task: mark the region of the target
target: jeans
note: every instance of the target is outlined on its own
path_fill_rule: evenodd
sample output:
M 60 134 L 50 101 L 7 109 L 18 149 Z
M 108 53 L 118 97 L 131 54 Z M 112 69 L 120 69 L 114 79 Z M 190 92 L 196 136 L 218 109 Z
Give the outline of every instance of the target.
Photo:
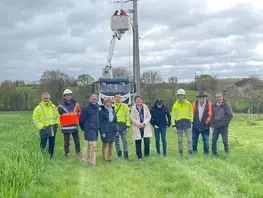
M 117 153 L 121 153 L 122 151 L 120 145 L 120 139 L 119 137 L 120 135 L 123 143 L 123 148 L 124 152 L 128 152 L 128 145 L 127 138 L 126 125 L 121 124 L 117 124 L 119 134 L 118 135 L 117 137 L 116 135 L 115 145 Z
M 49 143 L 49 151 L 48 149 L 50 157 L 53 157 L 54 153 L 55 141 L 55 136 L 51 137 L 45 137 L 41 135 L 40 136 L 40 147 L 42 151 L 46 148 L 47 142 L 48 139 Z
M 212 140 L 212 153 L 215 155 L 217 155 L 217 141 L 219 137 L 220 133 L 221 135 L 224 146 L 224 149 L 227 154 L 229 152 L 228 137 L 228 127 L 222 127 L 220 128 L 214 128 Z
M 70 153 L 69 147 L 70 145 L 70 135 L 72 134 L 72 136 L 74 140 L 75 145 L 75 149 L 76 153 L 79 153 L 80 151 L 80 146 L 79 133 L 77 132 L 72 133 L 64 133 L 64 148 L 65 154 Z
M 210 136 L 209 128 L 204 130 L 200 132 L 198 129 L 194 128 L 193 127 L 192 134 L 193 148 L 193 152 L 197 152 L 199 150 L 197 149 L 198 145 L 199 136 L 201 133 L 203 141 L 203 146 L 204 154 L 209 154 L 209 134 Z
M 163 148 L 163 155 L 166 155 L 167 153 L 166 146 L 167 148 L 166 137 L 166 129 L 165 127 L 163 128 L 155 128 L 154 130 L 155 134 L 156 146 L 156 150 L 159 155 L 160 153 L 160 134 L 161 136 Z
M 189 129 L 177 129 L 178 140 L 179 150 L 179 151 L 182 155 L 183 151 L 183 133 L 184 131 L 187 137 L 188 151 L 190 153 L 192 153 L 193 146 L 192 145 L 192 132 L 191 128 L 187 128 Z

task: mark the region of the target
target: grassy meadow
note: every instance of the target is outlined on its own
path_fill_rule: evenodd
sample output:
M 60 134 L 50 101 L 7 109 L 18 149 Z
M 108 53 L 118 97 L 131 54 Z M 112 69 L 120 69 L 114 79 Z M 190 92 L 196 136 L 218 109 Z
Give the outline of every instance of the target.
M 188 197 L 235 197 L 239 198 L 246 197 L 263 197 L 263 128 L 263 117 L 254 116 L 255 125 L 247 125 L 247 115 L 235 115 L 230 127 L 229 135 L 230 155 L 224 154 L 221 136 L 218 143 L 219 157 L 206 156 L 202 155 L 203 144 L 200 138 L 198 154 L 190 157 L 186 153 L 186 139 L 184 135 L 184 157 L 179 157 L 178 150 L 177 137 L 172 130 L 167 131 L 168 149 L 168 157 L 156 156 L 154 136 L 151 140 L 151 153 L 149 158 L 138 161 L 135 154 L 135 145 L 131 138 L 131 131 L 129 135 L 130 162 L 115 159 L 110 163 L 101 160 L 101 144 L 100 139 L 97 146 L 97 167 L 89 167 L 74 155 L 74 144 L 71 137 L 71 152 L 72 158 L 68 161 L 64 156 L 63 135 L 57 132 L 54 160 L 50 160 L 47 154 L 42 155 L 39 146 L 39 137 L 38 133 L 32 124 L 31 112 L 0 112 L 0 119 L 0 197 L 57 197 L 61 198 L 84 197 L 157 197 Z M 83 132 L 80 132 L 82 148 L 86 159 L 86 144 L 83 139 Z M 210 139 L 210 150 L 211 148 L 211 137 Z M 114 155 L 116 155 L 114 146 Z

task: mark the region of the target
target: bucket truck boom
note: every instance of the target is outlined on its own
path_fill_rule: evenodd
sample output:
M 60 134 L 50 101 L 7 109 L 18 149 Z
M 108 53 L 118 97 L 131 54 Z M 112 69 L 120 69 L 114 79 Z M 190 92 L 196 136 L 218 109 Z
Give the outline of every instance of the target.
M 113 98 L 116 93 L 120 93 L 122 96 L 122 101 L 130 106 L 132 103 L 131 97 L 134 92 L 135 92 L 135 85 L 132 81 L 131 83 L 129 78 L 114 78 L 113 75 L 112 67 L 111 63 L 113 55 L 115 44 L 116 39 L 121 40 L 122 35 L 127 31 L 129 30 L 129 17 L 126 13 L 125 11 L 121 10 L 120 16 L 119 14 L 118 16 L 118 11 L 115 11 L 115 12 L 111 18 L 111 28 L 113 32 L 112 38 L 110 42 L 110 45 L 106 65 L 102 70 L 102 78 L 92 84 L 92 91 L 93 93 L 97 93 L 98 97 L 98 104 L 103 106 L 103 102 L 105 98 L 109 97 L 113 99 Z M 95 85 L 97 85 L 97 92 L 95 92 Z M 134 89 L 132 92 L 132 87 L 134 87 Z M 132 83 L 134 86 L 131 86 Z

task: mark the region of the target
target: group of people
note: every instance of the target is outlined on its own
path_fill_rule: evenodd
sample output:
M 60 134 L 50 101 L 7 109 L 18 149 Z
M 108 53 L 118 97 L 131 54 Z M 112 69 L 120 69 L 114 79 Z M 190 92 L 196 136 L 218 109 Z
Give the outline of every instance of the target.
M 97 96 L 93 93 L 89 99 L 89 103 L 81 109 L 79 104 L 72 97 L 72 91 L 68 89 L 63 91 L 64 100 L 60 105 L 56 106 L 51 102 L 49 93 L 46 92 L 42 94 L 42 100 L 38 106 L 33 110 L 33 120 L 40 133 L 40 146 L 43 151 L 46 147 L 47 141 L 49 141 L 49 152 L 51 159 L 54 155 L 55 139 L 57 130 L 59 125 L 61 126 L 61 131 L 64 135 L 64 150 L 66 158 L 70 158 L 70 152 L 69 148 L 71 135 L 74 140 L 76 154 L 80 159 L 84 161 L 83 155 L 80 148 L 79 131 L 79 127 L 84 133 L 84 139 L 88 142 L 87 161 L 89 165 L 96 165 L 96 145 L 99 135 L 102 142 L 102 159 L 110 162 L 113 158 L 113 148 L 114 142 L 118 159 L 124 156 L 124 159 L 129 160 L 127 134 L 131 126 L 132 138 L 135 142 L 136 154 L 139 160 L 150 155 L 150 140 L 154 130 L 156 151 L 158 155 L 161 155 L 160 142 L 160 136 L 162 141 L 162 153 L 164 157 L 167 156 L 167 150 L 166 131 L 171 125 L 178 137 L 178 143 L 179 153 L 183 156 L 183 133 L 187 135 L 188 153 L 191 155 L 197 151 L 197 146 L 200 133 L 203 139 L 204 155 L 209 155 L 209 144 L 210 128 L 213 132 L 212 139 L 212 153 L 217 156 L 217 143 L 220 133 L 222 137 L 225 152 L 229 153 L 228 138 L 228 127 L 233 117 L 231 106 L 228 102 L 224 100 L 222 93 L 216 93 L 216 103 L 212 104 L 208 99 L 204 92 L 199 92 L 196 101 L 192 103 L 187 100 L 185 90 L 181 89 L 177 90 L 177 98 L 170 112 L 162 99 L 158 98 L 150 109 L 143 103 L 143 99 L 140 95 L 135 97 L 135 104 L 130 110 L 127 104 L 122 103 L 122 99 L 121 94 L 116 93 L 113 102 L 111 98 L 105 98 L 102 106 L 98 106 L 97 101 Z M 144 151 L 142 154 L 142 140 L 144 143 Z M 124 146 L 121 148 L 120 138 Z

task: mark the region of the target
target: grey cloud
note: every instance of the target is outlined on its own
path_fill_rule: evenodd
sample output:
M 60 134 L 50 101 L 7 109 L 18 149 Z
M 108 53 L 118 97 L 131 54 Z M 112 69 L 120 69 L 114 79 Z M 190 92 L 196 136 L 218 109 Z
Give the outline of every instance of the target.
M 248 5 L 243 6 L 237 5 L 230 9 L 231 10 L 226 10 L 215 13 L 207 13 L 209 14 L 195 12 L 192 14 L 185 15 L 192 24 L 185 22 L 184 18 L 180 17 L 178 18 L 177 22 L 181 22 L 186 26 L 178 26 L 176 22 L 169 24 L 170 20 L 166 22 L 170 27 L 170 35 L 176 35 L 178 41 L 187 40 L 200 40 L 209 39 L 217 37 L 240 36 L 253 33 L 262 32 L 262 26 L 263 16 L 262 12 L 258 12 L 252 7 Z M 163 17 L 161 20 L 166 21 Z
M 262 64 L 263 57 L 256 53 L 255 49 L 259 43 L 263 41 L 263 13 L 248 5 L 237 5 L 230 9 L 206 14 L 204 4 L 206 0 L 189 0 L 184 2 L 177 0 L 167 0 L 161 4 L 159 0 L 145 0 L 139 2 L 139 31 L 141 38 L 140 43 L 141 65 L 142 71 L 150 68 L 160 71 L 165 79 L 171 76 L 178 76 L 180 80 L 193 79 L 195 69 L 202 73 L 210 73 L 222 77 L 251 75 L 257 73 L 263 73 Z M 0 49 L 1 71 L 0 78 L 37 80 L 41 72 L 47 69 L 59 69 L 75 77 L 81 73 L 89 73 L 96 78 L 101 77 L 101 70 L 106 63 L 110 41 L 112 33 L 110 29 L 110 17 L 115 10 L 121 6 L 108 1 L 74 1 L 69 0 L 63 1 L 56 0 L 38 1 L 29 0 L 23 1 L 5 1 L 0 1 L 0 36 L 1 44 Z M 121 41 L 116 40 L 116 44 L 112 62 L 113 66 L 123 66 L 131 69 L 132 61 L 132 30 L 130 34 L 126 33 Z M 166 28 L 155 31 L 154 29 L 161 26 Z M 123 7 L 128 8 L 127 4 Z
M 19 10 L 21 13 L 28 12 L 34 13 L 39 12 L 48 12 L 56 10 L 63 8 L 68 8 L 72 6 L 73 4 L 73 2 L 69 0 L 62 1 L 58 0 L 48 0 L 44 1 L 26 0 L 21 1 L 11 0 L 2 0 L 1 3 L 1 8 L 2 6 L 6 7 L 11 8 L 15 11 Z
M 153 1 L 144 1 L 140 2 L 140 7 L 139 5 L 140 12 L 139 17 L 143 24 L 143 21 L 150 21 L 154 24 L 159 24 L 157 23 L 166 24 L 177 29 L 195 25 L 201 21 L 203 20 L 202 14 L 201 13 L 204 1 L 202 0 L 198 1 L 194 0 L 181 1 L 179 0 L 167 1 L 164 3 L 160 4 L 160 1 L 156 0 L 151 0 Z M 151 6 L 148 5 L 151 4 Z
M 224 11 L 215 15 L 216 19 L 219 19 L 213 23 L 217 25 L 211 26 L 210 24 L 209 31 L 210 33 L 214 35 L 221 36 L 226 37 L 224 36 L 235 35 L 243 35 L 246 33 L 253 33 L 262 30 L 262 24 L 263 16 L 262 12 L 260 13 L 256 12 L 254 8 L 248 5 L 236 5 L 238 6 L 234 6 L 231 10 Z M 213 17 L 213 15 L 210 16 Z
M 50 38 L 42 39 L 38 42 L 38 48 L 41 50 L 49 50 L 58 54 L 63 53 L 75 53 L 73 54 L 83 53 L 85 52 L 87 45 L 87 41 L 86 43 L 83 39 L 76 37 L 77 38 L 73 38 L 66 36 L 62 36 L 60 37 L 54 37 L 53 36 L 54 40 L 50 40 Z
M 196 52 L 194 54 L 197 56 L 211 56 L 224 55 L 230 53 L 234 50 L 234 45 L 233 41 L 225 40 L 210 40 L 203 42 L 199 44 L 196 48 Z
M 1 27 L 13 27 L 14 22 L 23 21 L 28 21 L 28 22 L 35 16 L 43 13 L 47 13 L 51 14 L 55 12 L 62 11 L 66 10 L 64 9 L 69 9 L 73 5 L 72 1 L 68 0 L 61 1 L 59 0 L 36 1 L 34 0 L 22 0 L 18 1 L 14 0 L 2 0 L 0 4 L 0 23 Z

